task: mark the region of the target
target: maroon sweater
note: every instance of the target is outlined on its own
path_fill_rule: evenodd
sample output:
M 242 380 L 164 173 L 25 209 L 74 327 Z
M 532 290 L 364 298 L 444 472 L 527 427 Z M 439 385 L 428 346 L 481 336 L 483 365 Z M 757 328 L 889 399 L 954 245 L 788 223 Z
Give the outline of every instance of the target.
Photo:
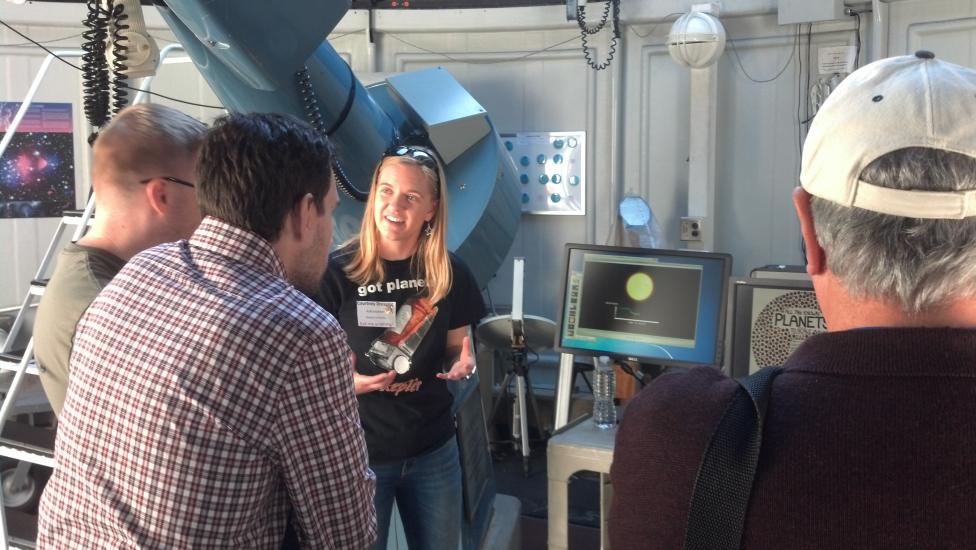
M 976 548 L 976 330 L 910 329 L 870 329 L 820 334 L 809 339 L 795 351 L 772 387 L 760 458 L 743 535 L 743 549 L 929 549 Z M 702 367 L 685 373 L 664 375 L 651 384 L 630 403 L 618 430 L 611 476 L 614 495 L 609 521 L 611 546 L 616 550 L 636 548 L 682 549 L 693 483 L 707 443 L 737 385 L 712 368 Z

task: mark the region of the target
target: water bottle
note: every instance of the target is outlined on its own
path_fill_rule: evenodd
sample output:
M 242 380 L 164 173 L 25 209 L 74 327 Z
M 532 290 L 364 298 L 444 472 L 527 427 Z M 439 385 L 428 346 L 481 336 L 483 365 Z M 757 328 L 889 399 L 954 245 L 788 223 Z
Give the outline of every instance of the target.
M 611 429 L 615 427 L 616 421 L 616 408 L 614 403 L 615 389 L 615 373 L 610 358 L 606 356 L 600 356 L 594 372 L 593 391 L 593 420 L 596 427 L 602 429 Z

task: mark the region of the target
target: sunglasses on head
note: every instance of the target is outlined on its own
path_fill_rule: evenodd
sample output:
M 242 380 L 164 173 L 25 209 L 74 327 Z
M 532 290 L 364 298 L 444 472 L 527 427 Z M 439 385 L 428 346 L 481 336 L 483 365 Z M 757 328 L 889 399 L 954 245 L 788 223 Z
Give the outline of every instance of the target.
M 437 160 L 428 152 L 424 150 L 410 146 L 403 145 L 395 147 L 388 151 L 385 156 L 388 157 L 408 157 L 416 160 L 427 167 L 432 169 L 436 172 L 438 168 Z

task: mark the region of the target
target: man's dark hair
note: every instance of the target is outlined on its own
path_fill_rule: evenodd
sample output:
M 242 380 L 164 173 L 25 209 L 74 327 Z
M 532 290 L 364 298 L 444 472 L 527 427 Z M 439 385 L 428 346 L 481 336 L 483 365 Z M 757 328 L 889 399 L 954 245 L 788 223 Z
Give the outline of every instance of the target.
M 309 125 L 289 115 L 273 113 L 233 113 L 217 119 L 204 141 L 197 166 L 198 182 L 197 194 L 201 213 L 218 218 L 230 224 L 253 232 L 269 241 L 277 240 L 287 213 L 301 197 L 310 192 L 319 208 L 332 183 L 333 148 L 326 137 L 318 133 Z

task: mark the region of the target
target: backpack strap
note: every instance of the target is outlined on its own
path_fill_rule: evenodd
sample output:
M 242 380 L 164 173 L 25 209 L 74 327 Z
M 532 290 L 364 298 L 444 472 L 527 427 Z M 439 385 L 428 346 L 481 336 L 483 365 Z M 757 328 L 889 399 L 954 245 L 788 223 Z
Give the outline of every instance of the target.
M 783 369 L 778 366 L 771 366 L 737 382 L 740 386 L 733 396 L 709 442 L 698 471 L 690 506 L 685 542 L 685 550 L 737 550 L 740 546 L 749 499 L 756 471 L 762 439 L 763 423 L 773 380 Z

